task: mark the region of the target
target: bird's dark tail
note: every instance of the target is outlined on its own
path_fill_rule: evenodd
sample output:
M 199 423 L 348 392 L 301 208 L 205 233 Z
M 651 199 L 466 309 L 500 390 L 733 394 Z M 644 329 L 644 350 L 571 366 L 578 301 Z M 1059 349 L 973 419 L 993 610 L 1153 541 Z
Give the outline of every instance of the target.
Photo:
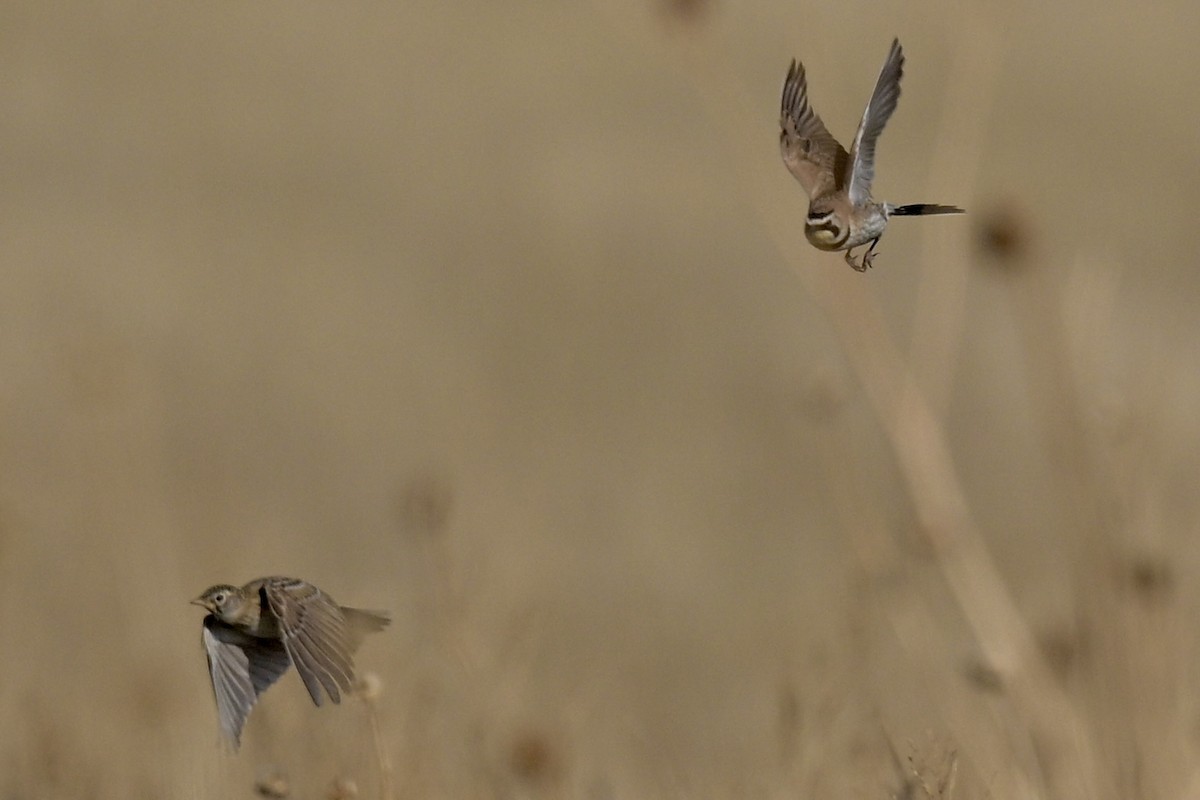
M 914 215 L 928 215 L 951 214 L 965 213 L 964 209 L 954 206 L 934 204 L 911 204 L 907 205 L 891 207 L 890 214 L 895 216 Z

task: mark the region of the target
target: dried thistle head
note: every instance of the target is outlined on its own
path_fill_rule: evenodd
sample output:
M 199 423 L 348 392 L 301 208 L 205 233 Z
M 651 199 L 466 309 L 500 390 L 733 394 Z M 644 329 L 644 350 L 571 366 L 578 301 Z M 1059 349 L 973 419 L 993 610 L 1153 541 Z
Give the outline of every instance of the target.
M 373 704 L 378 701 L 383 691 L 382 682 L 377 673 L 371 672 L 366 672 L 362 676 L 356 683 L 355 688 L 357 693 L 365 702 Z
M 991 259 L 993 266 L 1007 270 L 1015 270 L 1022 266 L 1030 249 L 1032 232 L 1025 216 L 1016 204 L 1006 203 L 986 211 L 981 215 L 977 224 L 977 245 L 980 251 Z
M 267 798 L 287 798 L 290 793 L 290 786 L 286 774 L 279 768 L 273 765 L 264 765 L 258 769 L 253 791 L 259 796 Z
M 709 0 L 660 0 L 660 6 L 663 13 L 670 19 L 687 24 L 695 24 L 702 20 L 705 15 L 711 12 L 713 3 Z
M 953 800 L 958 770 L 958 751 L 944 742 L 932 742 L 925 748 L 921 748 L 909 741 L 908 747 L 910 752 L 903 764 L 895 747 L 889 744 L 900 781 L 899 791 L 891 793 L 894 800 Z
M 356 782 L 352 779 L 345 777 L 340 777 L 334 781 L 330 788 L 328 795 L 328 800 L 353 800 L 358 797 L 359 792 Z
M 445 532 L 449 524 L 454 504 L 454 494 L 452 485 L 446 478 L 433 474 L 425 474 L 414 478 L 402 487 L 397 503 L 397 510 L 402 532 L 412 535 L 437 536 Z

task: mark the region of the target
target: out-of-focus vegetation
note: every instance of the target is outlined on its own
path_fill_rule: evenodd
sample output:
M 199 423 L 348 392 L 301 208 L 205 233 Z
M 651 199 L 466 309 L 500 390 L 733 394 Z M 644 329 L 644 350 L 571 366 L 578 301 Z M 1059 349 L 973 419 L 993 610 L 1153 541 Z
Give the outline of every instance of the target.
M 1189 798 L 1200 792 L 1200 601 L 1197 229 L 1200 6 L 1053 4 L 627 2 L 169 5 L 8 3 L 0 13 L 0 643 L 0 797 L 251 796 L 563 797 Z M 390 609 L 397 622 L 357 657 L 380 681 L 370 702 L 315 709 L 291 676 L 262 698 L 236 757 L 221 751 L 191 597 L 209 584 L 278 573 L 308 577 L 349 605 Z M 887 201 L 961 203 L 968 217 L 894 221 L 872 272 L 860 276 L 803 240 L 804 196 L 777 159 L 778 90 L 790 57 L 805 60 L 814 105 L 837 137 L 849 141 L 893 35 L 907 48 L 903 98 L 879 145 L 876 194 Z

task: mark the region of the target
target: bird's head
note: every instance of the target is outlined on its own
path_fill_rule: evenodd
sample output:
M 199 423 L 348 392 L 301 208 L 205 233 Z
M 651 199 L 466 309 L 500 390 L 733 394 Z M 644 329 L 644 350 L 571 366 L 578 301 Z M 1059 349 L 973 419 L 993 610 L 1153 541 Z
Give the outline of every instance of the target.
M 810 206 L 806 221 L 805 234 L 812 245 L 823 250 L 837 250 L 847 241 L 849 234 L 849 229 L 840 216 L 831 206 L 815 203 Z
M 230 585 L 216 585 L 209 588 L 191 602 L 206 609 L 224 622 L 232 622 L 237 619 L 245 603 L 245 596 L 241 589 Z

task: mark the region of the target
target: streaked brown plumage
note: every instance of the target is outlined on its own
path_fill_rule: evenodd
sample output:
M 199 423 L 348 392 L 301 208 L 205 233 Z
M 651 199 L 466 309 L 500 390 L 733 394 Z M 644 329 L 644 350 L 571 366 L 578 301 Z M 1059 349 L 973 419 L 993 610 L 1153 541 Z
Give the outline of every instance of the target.
M 221 731 L 236 749 L 244 723 L 259 696 L 294 664 L 315 705 L 321 706 L 324 694 L 337 704 L 342 693 L 352 690 L 354 675 L 352 656 L 366 633 L 382 630 L 390 621 L 387 613 L 342 607 L 314 585 L 298 579 L 277 576 L 257 579 L 241 587 L 223 584 L 212 586 L 191 602 L 211 612 L 204 618 L 202 639 L 206 650 Z

